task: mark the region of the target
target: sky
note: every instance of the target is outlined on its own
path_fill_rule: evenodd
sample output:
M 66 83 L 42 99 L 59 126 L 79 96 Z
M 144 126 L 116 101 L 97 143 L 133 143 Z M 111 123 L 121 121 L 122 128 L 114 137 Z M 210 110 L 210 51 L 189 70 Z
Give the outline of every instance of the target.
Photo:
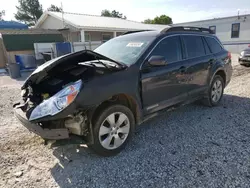
M 121 1 L 117 0 L 39 0 L 42 5 L 44 10 L 48 8 L 52 4 L 60 6 L 62 1 L 64 11 L 67 12 L 79 13 L 95 15 L 100 15 L 103 9 L 116 10 L 126 16 L 128 20 L 132 20 L 141 22 L 142 21 L 149 18 L 152 19 L 156 16 L 161 16 L 159 15 L 165 14 L 171 17 L 174 23 L 179 23 L 199 20 L 216 18 L 237 15 L 238 10 L 240 10 L 240 14 L 250 14 L 250 0 L 125 0 Z M 16 7 L 18 4 L 18 0 L 7 0 L 5 4 L 4 0 L 0 0 L 0 10 L 5 10 L 4 20 L 15 20 L 14 15 L 17 12 Z

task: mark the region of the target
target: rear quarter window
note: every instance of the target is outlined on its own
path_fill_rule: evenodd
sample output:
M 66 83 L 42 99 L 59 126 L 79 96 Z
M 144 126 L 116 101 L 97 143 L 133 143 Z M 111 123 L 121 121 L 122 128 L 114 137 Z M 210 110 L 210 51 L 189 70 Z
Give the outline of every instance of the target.
M 205 37 L 205 39 L 207 42 L 211 51 L 213 52 L 211 53 L 217 53 L 221 51 L 222 49 L 222 48 L 218 41 L 215 39 L 211 37 Z

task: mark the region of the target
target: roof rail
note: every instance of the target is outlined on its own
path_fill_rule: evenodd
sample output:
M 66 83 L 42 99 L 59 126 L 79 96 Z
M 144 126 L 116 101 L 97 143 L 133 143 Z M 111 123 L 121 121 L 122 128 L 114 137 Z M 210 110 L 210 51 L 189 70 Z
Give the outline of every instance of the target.
M 198 27 L 182 26 L 176 26 L 172 27 L 166 28 L 161 31 L 161 33 L 165 33 L 172 32 L 183 31 L 198 32 L 202 32 L 207 33 L 214 34 L 213 31 L 207 28 Z
M 152 30 L 137 30 L 135 31 L 128 31 L 122 34 L 123 35 L 125 35 L 139 32 L 150 31 L 154 31 Z

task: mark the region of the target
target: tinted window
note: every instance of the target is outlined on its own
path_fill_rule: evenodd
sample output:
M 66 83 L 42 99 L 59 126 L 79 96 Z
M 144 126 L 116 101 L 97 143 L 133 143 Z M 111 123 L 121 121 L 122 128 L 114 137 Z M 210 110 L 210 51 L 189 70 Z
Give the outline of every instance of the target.
M 155 55 L 164 56 L 168 64 L 169 63 L 170 63 L 178 61 L 182 59 L 181 56 L 181 49 L 180 40 L 178 36 L 173 36 L 175 37 L 170 37 L 163 40 L 159 43 L 153 51 L 151 55 L 151 56 Z
M 232 24 L 231 37 L 232 38 L 238 38 L 239 37 L 240 27 L 240 23 L 235 23 L 237 24 Z
M 211 50 L 209 48 L 207 43 L 205 39 L 203 37 L 203 42 L 205 49 L 206 54 L 211 54 Z
M 218 43 L 218 41 L 213 38 L 209 37 L 206 37 L 206 40 L 212 52 L 212 53 L 216 53 L 221 51 L 222 49 L 221 45 Z
M 192 58 L 202 56 L 206 55 L 205 54 L 205 50 L 203 44 L 202 38 L 199 36 L 193 36 L 189 35 L 191 36 L 183 36 L 183 39 L 186 50 L 187 56 L 187 58 Z

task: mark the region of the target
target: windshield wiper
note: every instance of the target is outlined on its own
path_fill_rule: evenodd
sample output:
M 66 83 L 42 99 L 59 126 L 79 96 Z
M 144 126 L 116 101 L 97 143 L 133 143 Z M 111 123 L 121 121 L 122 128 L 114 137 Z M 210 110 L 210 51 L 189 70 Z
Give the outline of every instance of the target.
M 95 60 L 99 60 L 101 59 L 112 62 L 113 63 L 117 66 L 118 69 L 118 67 L 121 68 L 127 67 L 127 65 L 121 62 L 119 62 L 105 56 L 94 51 L 88 50 L 86 50 L 86 52 L 92 55 L 97 59 Z M 98 56 L 98 59 L 97 58 Z
M 106 64 L 101 61 L 95 56 L 95 59 L 102 65 L 106 68 L 109 68 Z

